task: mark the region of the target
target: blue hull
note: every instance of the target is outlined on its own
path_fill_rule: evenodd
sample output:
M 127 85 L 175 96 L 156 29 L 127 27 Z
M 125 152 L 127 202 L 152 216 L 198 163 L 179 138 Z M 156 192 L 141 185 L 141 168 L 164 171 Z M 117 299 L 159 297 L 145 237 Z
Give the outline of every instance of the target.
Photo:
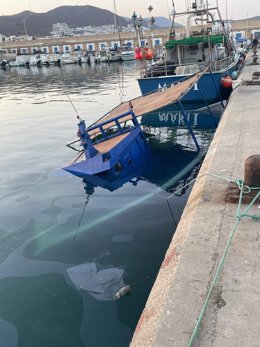
M 209 103 L 212 103 L 220 101 L 220 95 L 222 99 L 226 99 L 230 96 L 231 88 L 225 88 L 221 85 L 221 81 L 222 77 L 229 75 L 235 70 L 237 69 L 237 65 L 235 64 L 227 70 L 220 72 L 206 73 L 200 78 L 199 82 L 195 84 L 191 90 L 182 98 L 182 102 L 193 102 L 195 103 L 204 101 L 203 97 L 199 91 L 198 84 L 204 96 Z M 171 75 L 165 76 L 143 78 L 139 78 L 138 82 L 142 95 L 165 88 L 165 87 L 176 83 L 186 77 L 189 77 L 186 75 Z

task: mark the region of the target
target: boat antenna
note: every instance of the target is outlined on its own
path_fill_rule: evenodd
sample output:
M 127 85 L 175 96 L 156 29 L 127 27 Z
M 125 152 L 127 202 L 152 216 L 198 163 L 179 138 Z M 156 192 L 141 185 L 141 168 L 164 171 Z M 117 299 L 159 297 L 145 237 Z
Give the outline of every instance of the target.
M 115 0 L 113 0 L 114 10 L 114 28 L 115 32 L 119 33 L 118 34 L 118 38 L 120 43 L 120 48 L 122 45 L 120 31 L 119 29 L 118 22 L 117 9 Z
M 75 111 L 76 114 L 78 119 L 81 120 L 81 119 L 77 110 L 75 106 L 69 96 L 69 95 L 66 90 L 62 87 L 62 88 L 70 103 Z
M 176 39 L 175 38 L 175 8 L 174 1 L 172 1 L 172 8 L 173 8 L 171 13 L 172 15 L 172 20 L 170 32 L 170 40 Z
M 168 12 L 169 20 L 171 20 L 170 10 L 169 5 L 169 1 L 167 0 L 166 4 L 167 2 L 167 8 Z

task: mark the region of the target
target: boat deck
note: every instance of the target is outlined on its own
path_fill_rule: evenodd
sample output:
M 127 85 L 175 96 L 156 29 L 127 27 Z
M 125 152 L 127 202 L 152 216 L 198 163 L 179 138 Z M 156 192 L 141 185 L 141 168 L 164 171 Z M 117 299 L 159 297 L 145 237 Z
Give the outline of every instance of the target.
M 198 73 L 188 79 L 178 83 L 170 87 L 163 90 L 147 94 L 131 100 L 132 107 L 136 117 L 139 117 L 145 114 L 159 109 L 163 107 L 172 103 L 176 102 L 182 98 L 206 71 L 206 70 Z M 125 113 L 129 111 L 129 100 L 120 104 L 98 120 L 92 125 L 96 125 L 113 118 L 120 114 Z M 122 124 L 133 117 L 129 114 L 128 116 L 122 118 L 118 121 Z M 114 125 L 112 122 L 107 124 L 104 128 L 109 128 Z M 97 132 L 95 129 L 91 135 L 93 135 Z
M 126 133 L 121 134 L 112 138 L 101 142 L 93 146 L 98 150 L 98 152 L 101 154 L 107 153 L 108 152 L 113 149 L 113 148 L 130 134 L 130 132 L 126 132 Z
M 124 139 L 131 133 L 129 132 L 125 132 L 127 133 L 120 134 L 112 138 L 101 142 L 93 146 L 95 147 L 95 148 L 98 152 L 98 154 L 104 154 L 110 151 Z M 78 163 L 83 160 L 85 160 L 84 152 L 82 152 L 73 163 L 73 164 Z

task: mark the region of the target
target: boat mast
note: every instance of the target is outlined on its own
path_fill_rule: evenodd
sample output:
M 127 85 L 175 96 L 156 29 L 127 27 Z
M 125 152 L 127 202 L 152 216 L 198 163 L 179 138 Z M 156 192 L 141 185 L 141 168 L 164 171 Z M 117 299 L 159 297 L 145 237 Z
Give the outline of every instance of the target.
M 171 10 L 172 20 L 170 32 L 170 40 L 176 39 L 175 38 L 175 9 L 174 0 L 172 0 L 172 12 Z
M 114 8 L 114 26 L 115 34 L 117 31 L 119 41 L 120 43 L 120 48 L 122 45 L 120 33 L 118 26 L 117 17 L 117 13 L 116 2 L 117 1 L 113 0 Z

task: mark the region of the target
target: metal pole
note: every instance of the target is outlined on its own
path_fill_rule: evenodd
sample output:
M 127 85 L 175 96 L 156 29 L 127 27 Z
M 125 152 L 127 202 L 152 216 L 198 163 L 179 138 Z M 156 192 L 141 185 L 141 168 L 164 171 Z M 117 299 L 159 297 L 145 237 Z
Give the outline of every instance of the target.
M 211 76 L 215 87 L 220 100 L 221 104 L 223 108 L 225 107 L 220 93 L 218 88 L 216 84 L 216 80 L 215 82 L 214 77 L 210 68 L 209 67 L 210 74 Z
M 217 127 L 218 124 L 217 123 L 214 117 L 207 101 L 204 95 L 204 94 L 201 89 L 199 85 L 199 83 L 197 83 L 197 86 L 201 95 L 204 100 L 208 110 L 210 114 L 212 119 L 215 126 Z
M 183 114 L 185 123 L 189 130 L 196 146 L 198 152 L 199 150 L 200 152 L 200 148 L 194 133 L 193 132 L 193 131 L 190 125 L 185 111 L 181 102 L 182 101 L 178 101 L 178 103 L 180 107 L 182 114 Z

